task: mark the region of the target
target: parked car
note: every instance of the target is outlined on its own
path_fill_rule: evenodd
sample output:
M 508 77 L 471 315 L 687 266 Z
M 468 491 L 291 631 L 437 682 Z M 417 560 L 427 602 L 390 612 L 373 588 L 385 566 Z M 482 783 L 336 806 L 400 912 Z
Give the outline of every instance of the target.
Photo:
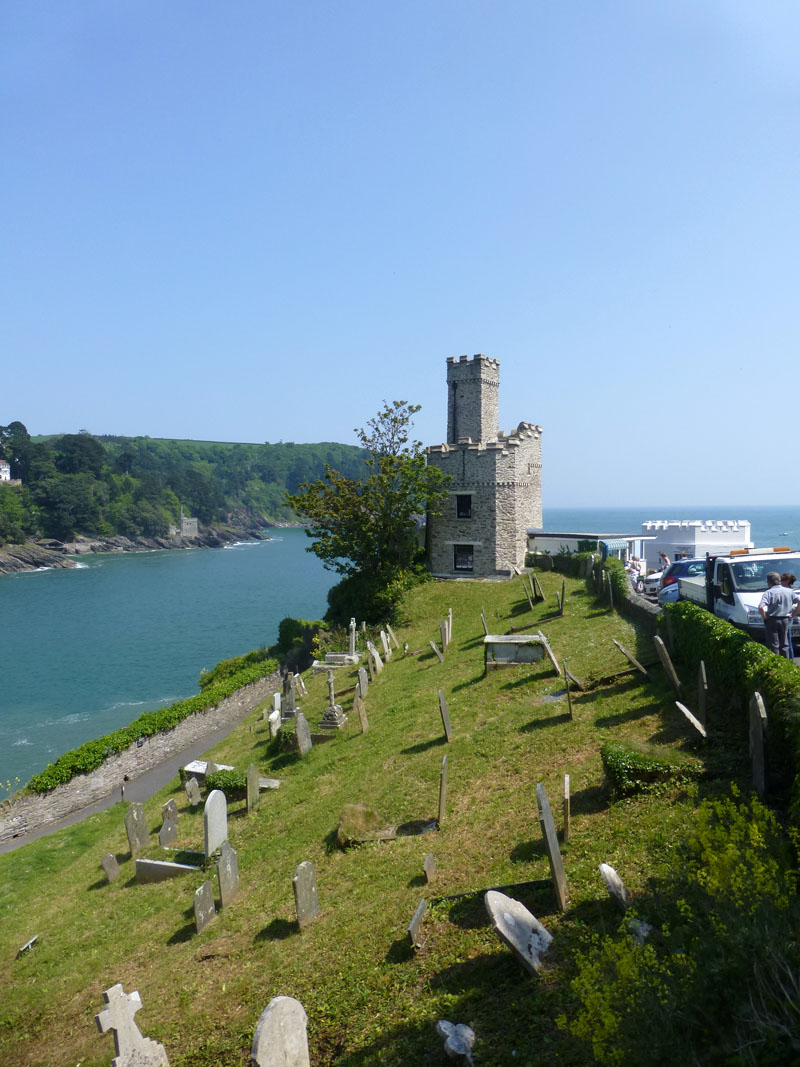
M 679 598 L 679 586 L 677 581 L 663 587 L 658 593 L 658 602 L 660 606 L 669 603 L 675 603 Z
M 663 571 L 659 570 L 649 573 L 643 578 L 644 592 L 647 595 L 656 596 L 660 588 Z
M 704 577 L 706 566 L 705 558 L 696 558 L 692 559 L 681 559 L 671 564 L 663 573 L 658 592 L 673 585 L 677 587 L 678 579 L 688 577 Z

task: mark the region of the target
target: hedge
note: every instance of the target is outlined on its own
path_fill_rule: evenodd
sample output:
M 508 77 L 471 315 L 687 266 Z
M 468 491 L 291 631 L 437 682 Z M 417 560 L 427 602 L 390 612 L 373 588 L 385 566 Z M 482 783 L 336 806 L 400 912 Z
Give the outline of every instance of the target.
M 609 740 L 601 747 L 601 756 L 605 773 L 613 792 L 618 796 L 622 796 L 651 791 L 663 782 L 670 781 L 684 782 L 699 778 L 703 771 L 702 763 L 696 759 L 674 750 L 632 741 Z

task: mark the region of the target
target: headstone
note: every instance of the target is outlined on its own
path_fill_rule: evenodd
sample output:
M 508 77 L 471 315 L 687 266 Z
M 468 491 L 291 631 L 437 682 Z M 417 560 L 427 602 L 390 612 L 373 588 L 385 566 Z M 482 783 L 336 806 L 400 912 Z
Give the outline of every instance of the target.
M 452 607 L 449 607 L 448 610 L 447 625 L 447 629 L 448 645 L 452 643 L 452 639 L 453 630 L 452 626 L 453 622 L 453 616 Z
M 214 789 L 208 796 L 205 804 L 203 817 L 204 825 L 204 852 L 207 859 L 219 849 L 223 841 L 227 840 L 227 804 L 225 795 L 220 789 Z
M 273 710 L 269 715 L 268 722 L 270 737 L 272 740 L 276 737 L 281 725 L 281 713 L 279 709 L 277 710 Z
M 440 777 L 439 801 L 438 814 L 438 825 L 441 826 L 445 816 L 447 797 L 447 774 L 448 768 L 446 754 L 443 759 Z
M 430 645 L 433 650 L 438 658 L 440 663 L 444 662 L 444 658 L 438 647 L 435 642 L 431 640 Z
M 102 857 L 101 864 L 109 883 L 114 881 L 121 875 L 121 868 L 114 854 L 109 852 Z
M 316 918 L 320 911 L 317 890 L 315 867 L 310 861 L 303 861 L 298 866 L 292 880 L 292 884 L 295 900 L 298 925 L 301 929 Z
M 367 665 L 369 676 L 369 680 L 370 682 L 374 681 L 375 676 L 375 672 L 373 660 L 372 656 L 368 648 L 367 651 Z
M 363 668 L 359 668 L 358 673 L 358 686 L 359 694 L 363 700 L 366 698 L 369 683 L 368 680 L 367 671 Z
M 473 1066 L 472 1050 L 475 1040 L 475 1033 L 467 1024 L 454 1024 L 446 1020 L 438 1020 L 436 1026 L 437 1034 L 444 1039 L 444 1050 L 448 1058 Z
M 39 939 L 39 934 L 35 935 L 19 948 L 15 957 L 18 959 L 26 953 L 30 952 Z
M 378 651 L 372 643 L 373 642 L 367 642 L 367 646 L 368 654 L 372 659 L 376 673 L 380 673 L 383 669 L 383 663 Z
M 620 642 L 613 638 L 612 641 L 617 648 L 635 668 L 647 678 L 649 679 L 649 673 L 641 664 Z
M 296 714 L 297 708 L 295 674 L 290 672 L 288 676 L 288 690 L 287 699 L 288 707 L 287 709 L 290 715 Z
M 484 635 L 488 637 L 489 631 L 484 609 L 481 609 L 481 620 L 484 631 Z
M 177 841 L 178 835 L 178 830 L 177 823 L 168 819 L 163 824 L 158 834 L 158 838 L 159 844 L 162 848 L 166 848 L 172 845 Z
M 552 879 L 559 908 L 563 911 L 567 906 L 566 880 L 554 822 L 546 792 L 543 783 L 538 783 L 536 788 L 538 811 L 543 838 L 550 866 Z
M 675 701 L 676 706 L 701 737 L 706 738 L 707 734 L 705 727 L 703 725 L 686 706 L 679 702 Z
M 562 579 L 562 583 L 560 599 L 559 606 L 559 613 L 562 617 L 564 615 L 566 594 L 566 584 L 565 579 Z
M 427 853 L 424 859 L 423 866 L 423 870 L 426 883 L 430 884 L 434 879 L 436 871 L 436 862 L 433 854 Z
M 272 1000 L 262 1014 L 256 1027 L 251 1049 L 251 1060 L 255 1067 L 310 1067 L 310 1062 L 307 1038 L 307 1015 L 299 1001 L 287 996 L 278 996 Z
M 351 657 L 356 655 L 356 625 L 355 618 L 351 618 L 349 625 L 349 638 L 348 653 Z
M 297 750 L 301 757 L 305 757 L 312 749 L 312 743 L 310 729 L 308 722 L 302 712 L 298 712 L 296 719 L 295 734 Z
M 766 793 L 766 765 L 765 752 L 767 717 L 763 699 L 760 693 L 754 692 L 749 705 L 750 720 L 749 737 L 749 747 L 752 764 L 752 775 L 753 787 L 758 797 L 763 800 Z
M 543 589 L 537 575 L 533 572 L 533 580 L 535 584 L 538 596 L 544 602 L 546 599 Z
M 368 732 L 369 726 L 364 701 L 357 692 L 354 697 L 354 709 L 358 715 L 362 731 L 362 733 Z
M 564 673 L 565 689 L 567 698 L 568 712 L 571 721 L 573 718 L 573 713 L 570 686 L 570 676 L 567 669 L 567 661 L 563 659 L 562 664 Z
M 701 660 L 699 665 L 698 674 L 697 699 L 697 720 L 705 727 L 707 727 L 707 700 L 708 688 L 706 672 L 704 661 Z
M 567 677 L 574 686 L 581 690 L 585 690 L 585 686 L 569 669 L 568 670 L 565 663 L 564 669 L 565 677 Z
M 225 907 L 235 898 L 239 891 L 239 874 L 237 853 L 226 840 L 221 846 L 217 868 L 220 902 L 221 907 Z
M 171 821 L 177 823 L 179 814 L 178 811 L 177 804 L 174 798 L 172 798 L 162 805 L 162 822 Z
M 556 603 L 557 611 L 559 615 L 563 615 L 562 604 L 561 597 L 558 591 L 556 591 Z
M 533 610 L 534 605 L 526 582 L 523 576 L 522 583 L 523 589 L 526 595 L 531 610 Z
M 301 674 L 298 673 L 294 675 L 296 693 L 301 697 L 305 698 L 308 695 L 304 680 Z
M 563 841 L 568 842 L 570 834 L 571 802 L 570 789 L 570 775 L 565 773 L 564 780 L 564 791 L 563 814 L 564 827 L 563 830 Z
M 609 574 L 607 578 L 609 601 L 609 610 L 613 611 L 615 607 L 614 600 L 613 583 Z
M 502 942 L 506 944 L 526 970 L 536 975 L 542 968 L 541 958 L 548 950 L 552 941 L 552 934 L 518 901 L 496 890 L 488 890 L 485 895 L 485 906 L 495 931 Z
M 443 726 L 447 742 L 451 742 L 451 726 L 449 714 L 444 694 L 441 688 L 438 692 L 439 707 Z
M 441 643 L 442 651 L 446 653 L 448 645 L 447 634 L 447 624 L 446 620 L 440 620 L 440 631 Z
M 676 693 L 679 697 L 683 694 L 681 684 L 663 641 L 660 636 L 656 635 L 653 639 L 656 650 L 665 672 Z
M 257 766 L 251 763 L 248 768 L 246 776 L 246 809 L 248 813 L 252 811 L 257 807 L 260 798 L 259 771 Z
M 387 623 L 386 627 L 388 635 L 397 650 L 400 650 L 400 645 L 395 635 L 391 626 Z
M 141 803 L 132 803 L 125 815 L 124 820 L 131 856 L 135 857 L 138 852 L 147 849 L 150 845 L 150 841 L 144 808 Z
M 279 715 L 281 712 L 282 697 L 280 692 L 275 692 L 273 695 L 273 712 L 278 712 Z
M 384 657 L 388 662 L 392 657 L 392 653 L 387 634 L 383 629 L 380 633 L 381 644 L 383 649 Z
M 542 643 L 545 652 L 557 674 L 560 675 L 561 671 L 557 660 L 552 650 L 548 640 L 541 630 L 537 630 L 537 635 Z
M 427 901 L 422 898 L 413 915 L 408 927 L 408 934 L 412 947 L 417 948 L 420 943 L 420 938 L 421 928 L 425 913 L 427 909 Z
M 135 1013 L 143 1006 L 138 990 L 126 995 L 122 984 L 118 983 L 104 992 L 103 997 L 106 1006 L 95 1018 L 100 1033 L 113 1032 L 116 1055 L 112 1061 L 112 1067 L 170 1067 L 165 1049 L 162 1045 L 142 1035 L 134 1019 Z
M 201 866 L 162 860 L 138 858 L 135 861 L 135 876 L 137 883 L 148 884 L 160 882 L 192 873 L 196 874 L 201 870 Z M 198 853 L 198 859 L 203 855 Z
M 615 869 L 606 863 L 599 864 L 599 871 L 608 891 L 609 895 L 621 906 L 623 910 L 627 909 L 628 903 L 626 890 L 624 884 Z
M 193 807 L 197 807 L 201 802 L 201 794 L 199 785 L 197 780 L 194 776 L 187 780 L 184 787 L 189 803 Z
M 212 886 L 210 881 L 205 881 L 195 892 L 193 901 L 196 932 L 200 933 L 214 918 L 216 914 L 215 904 Z

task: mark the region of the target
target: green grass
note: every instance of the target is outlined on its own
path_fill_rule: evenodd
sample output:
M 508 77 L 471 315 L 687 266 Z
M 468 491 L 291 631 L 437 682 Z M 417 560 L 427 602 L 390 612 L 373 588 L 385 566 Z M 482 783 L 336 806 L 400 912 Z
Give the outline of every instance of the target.
M 407 624 L 393 629 L 414 655 L 397 653 L 367 694 L 368 733 L 362 736 L 349 692 L 338 698 L 351 719 L 340 734 L 304 759 L 266 756 L 268 733 L 259 711 L 212 751 L 215 760 L 245 770 L 252 761 L 284 783 L 245 818 L 243 801 L 229 806 L 229 838 L 238 855 L 243 892 L 201 935 L 193 934 L 192 895 L 202 876 L 148 886 L 134 883 L 120 805 L 0 858 L 0 1029 L 4 1064 L 106 1065 L 112 1056 L 112 1038 L 99 1036 L 92 1018 L 102 1007 L 102 991 L 117 981 L 140 992 L 144 1006 L 137 1017 L 143 1032 L 165 1044 L 173 1067 L 246 1064 L 257 1017 L 274 995 L 297 996 L 308 1012 L 312 1063 L 316 1065 L 421 1064 L 446 1062 L 433 1026 L 439 1017 L 471 1024 L 477 1033 L 476 1060 L 482 1066 L 537 1063 L 586 1064 L 592 1055 L 553 1023 L 557 1015 L 573 1011 L 572 957 L 591 935 L 613 930 L 620 923 L 596 869 L 603 860 L 616 867 L 634 898 L 655 871 L 665 869 L 700 797 L 742 779 L 746 740 L 721 729 L 708 747 L 696 747 L 657 668 L 651 683 L 633 676 L 573 697 L 573 721 L 566 715 L 566 700 L 548 700 L 564 688 L 547 662 L 483 674 L 482 605 L 492 632 L 545 630 L 556 653 L 582 681 L 607 675 L 628 665 L 610 641 L 615 637 L 645 663 L 654 661 L 652 647 L 626 620 L 600 606 L 570 579 L 565 617 L 553 616 L 561 575 L 542 574 L 548 601 L 530 610 L 520 583 L 428 583 L 407 597 Z M 694 784 L 665 784 L 654 794 L 612 802 L 604 782 L 599 748 L 612 737 L 663 745 L 700 755 L 714 775 Z M 484 911 L 483 890 L 514 883 L 516 895 L 556 937 L 541 979 L 530 978 L 496 939 Z M 333 843 L 340 809 L 360 800 L 377 809 L 389 824 L 423 824 L 436 819 L 441 761 L 446 752 L 449 766 L 448 814 L 440 830 L 340 852 Z M 563 851 L 571 906 L 557 913 L 536 813 L 536 783 L 544 782 L 559 827 L 564 773 L 572 778 L 572 836 Z M 303 859 L 316 865 L 322 915 L 300 933 L 295 926 L 291 876 Z M 157 831 L 162 802 L 174 795 L 180 811 L 178 847 L 202 848 L 202 811 L 192 814 L 177 780 L 146 804 L 149 826 Z M 304 709 L 313 729 L 327 702 L 326 678 L 308 676 Z M 449 606 L 454 610 L 454 641 L 441 665 L 429 647 Z M 407 948 L 406 927 L 422 895 L 430 902 L 417 953 Z M 99 860 L 107 850 L 118 854 L 124 874 L 113 886 L 105 883 Z M 444 744 L 437 689 L 446 692 L 454 739 Z M 437 878 L 425 887 L 421 866 L 427 851 L 436 855 Z M 35 933 L 40 942 L 19 961 L 15 951 Z M 337 692 L 354 684 L 355 672 L 338 673 Z

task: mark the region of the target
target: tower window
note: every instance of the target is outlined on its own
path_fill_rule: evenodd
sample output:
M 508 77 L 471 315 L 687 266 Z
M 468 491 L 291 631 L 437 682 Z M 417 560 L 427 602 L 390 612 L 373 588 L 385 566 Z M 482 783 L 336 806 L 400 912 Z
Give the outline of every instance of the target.
M 453 569 L 456 571 L 464 571 L 473 572 L 473 545 L 469 545 L 454 545 L 454 558 Z
M 472 494 L 456 494 L 456 517 L 459 519 L 468 519 L 472 517 Z

